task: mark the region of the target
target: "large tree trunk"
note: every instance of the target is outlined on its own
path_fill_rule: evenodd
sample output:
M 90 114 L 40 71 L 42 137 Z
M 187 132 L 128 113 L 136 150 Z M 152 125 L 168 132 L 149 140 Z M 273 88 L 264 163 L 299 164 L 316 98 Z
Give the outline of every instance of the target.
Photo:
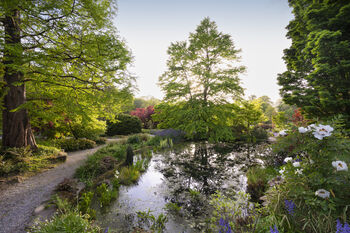
M 19 10 L 14 10 L 11 16 L 6 16 L 4 20 L 5 34 L 5 46 L 4 59 L 5 69 L 4 80 L 6 84 L 7 93 L 4 99 L 3 122 L 3 135 L 2 144 L 3 148 L 31 146 L 33 149 L 37 147 L 31 128 L 27 109 L 21 109 L 16 111 L 12 111 L 26 102 L 26 92 L 23 80 L 23 74 L 20 70 L 22 63 L 22 51 L 20 35 L 20 17 Z M 19 85 L 20 81 L 23 83 Z

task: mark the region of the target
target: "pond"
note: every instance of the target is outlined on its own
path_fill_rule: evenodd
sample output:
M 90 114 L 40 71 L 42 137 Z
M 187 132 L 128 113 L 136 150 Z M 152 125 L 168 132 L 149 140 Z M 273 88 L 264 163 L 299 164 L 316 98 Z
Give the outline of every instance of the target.
M 148 228 L 147 222 L 140 222 L 136 213 L 139 211 L 152 211 L 149 213 L 156 217 L 162 214 L 167 216 L 168 220 L 165 224 L 165 228 L 164 232 L 202 232 L 205 227 L 205 220 L 208 216 L 210 209 L 209 205 L 210 195 L 214 194 L 217 190 L 226 193 L 232 193 L 246 189 L 246 178 L 244 174 L 248 164 L 261 153 L 263 147 L 250 148 L 233 145 L 229 146 L 225 145 L 215 145 L 204 143 L 188 144 L 178 145 L 170 150 L 153 153 L 149 167 L 141 177 L 136 185 L 127 187 L 123 186 L 120 187 L 118 199 L 106 210 L 97 214 L 97 220 L 99 225 L 104 228 L 108 228 L 113 232 L 132 232 L 135 227 Z

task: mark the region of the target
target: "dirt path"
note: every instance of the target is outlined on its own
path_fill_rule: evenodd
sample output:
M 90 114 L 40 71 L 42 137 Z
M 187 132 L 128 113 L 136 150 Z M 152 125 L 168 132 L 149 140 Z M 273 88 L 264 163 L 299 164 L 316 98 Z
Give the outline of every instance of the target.
M 40 204 L 50 199 L 50 198 L 55 187 L 65 178 L 70 178 L 73 176 L 76 169 L 83 164 L 88 155 L 92 154 L 103 146 L 100 146 L 95 148 L 86 150 L 68 153 L 66 162 L 52 169 L 36 175 L 24 181 L 24 182 L 15 184 L 4 190 L 0 190 L 0 233 L 17 233 L 26 232 L 25 227 L 30 223 L 33 212 Z M 109 139 L 108 143 L 115 141 L 117 139 Z

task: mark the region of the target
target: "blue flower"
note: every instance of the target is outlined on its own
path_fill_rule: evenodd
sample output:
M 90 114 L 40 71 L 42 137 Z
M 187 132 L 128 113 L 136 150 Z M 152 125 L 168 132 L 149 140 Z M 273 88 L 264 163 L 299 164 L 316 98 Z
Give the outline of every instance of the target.
M 337 229 L 336 233 L 350 233 L 350 227 L 348 223 L 346 221 L 343 226 L 338 218 L 337 220 L 337 222 L 336 229 Z
M 233 233 L 230 226 L 228 220 L 227 222 L 224 218 L 220 218 L 219 223 L 220 227 L 221 225 L 219 232 L 220 233 Z
M 289 214 L 289 215 L 294 216 L 295 212 L 295 210 L 294 210 L 296 206 L 294 202 L 291 200 L 285 200 L 284 203 L 285 203 L 285 207 L 287 210 Z
M 279 233 L 278 229 L 277 228 L 275 224 L 274 226 L 274 230 L 271 226 L 270 229 L 270 233 Z

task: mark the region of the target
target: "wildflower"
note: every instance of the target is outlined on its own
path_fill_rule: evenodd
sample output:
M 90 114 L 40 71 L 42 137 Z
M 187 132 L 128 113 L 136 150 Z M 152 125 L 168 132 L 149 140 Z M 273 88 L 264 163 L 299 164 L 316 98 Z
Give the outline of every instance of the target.
M 284 203 L 285 203 L 285 207 L 287 210 L 289 214 L 289 215 L 294 216 L 295 212 L 295 210 L 294 210 L 296 206 L 294 202 L 291 200 L 285 200 Z
M 299 133 L 304 133 L 308 132 L 308 129 L 303 127 L 299 127 L 298 129 Z
M 286 168 L 284 167 L 278 172 L 283 176 L 285 171 L 286 171 Z
M 339 171 L 348 171 L 348 167 L 346 163 L 342 161 L 333 161 L 332 164 L 332 166 L 336 168 L 338 172 Z
M 293 166 L 296 167 L 300 167 L 300 162 L 293 162 Z
M 332 133 L 330 133 L 334 130 L 331 126 L 327 125 L 323 125 L 321 124 L 317 126 L 316 125 L 314 129 L 315 131 L 313 133 L 314 137 L 315 137 L 320 140 L 321 140 L 325 137 L 331 136 Z
M 118 170 L 116 170 L 114 175 L 116 179 L 117 178 L 118 180 L 119 174 Z
M 220 227 L 221 225 L 219 233 L 232 233 L 232 231 L 228 221 L 227 222 L 224 218 L 220 218 L 219 223 Z
M 312 124 L 308 126 L 307 129 L 309 131 L 311 131 L 315 129 L 316 125 L 314 124 Z
M 292 157 L 286 157 L 284 160 L 285 163 L 287 163 L 293 160 Z
M 274 226 L 274 230 L 271 226 L 270 229 L 270 233 L 279 233 L 278 229 L 277 228 L 275 224 Z
M 316 191 L 315 194 L 315 195 L 325 199 L 325 198 L 329 198 L 330 194 L 331 193 L 324 189 L 320 189 Z
M 309 162 L 311 163 L 309 164 L 314 164 L 314 162 L 311 158 Z
M 279 132 L 279 136 L 286 136 L 287 134 L 286 130 L 283 130 Z
M 303 175 L 302 174 L 303 169 L 297 169 L 295 172 L 295 174 L 299 175 Z
M 336 221 L 337 221 L 336 229 L 337 229 L 336 233 L 350 233 L 350 227 L 348 223 L 346 221 L 343 226 L 338 218 Z

